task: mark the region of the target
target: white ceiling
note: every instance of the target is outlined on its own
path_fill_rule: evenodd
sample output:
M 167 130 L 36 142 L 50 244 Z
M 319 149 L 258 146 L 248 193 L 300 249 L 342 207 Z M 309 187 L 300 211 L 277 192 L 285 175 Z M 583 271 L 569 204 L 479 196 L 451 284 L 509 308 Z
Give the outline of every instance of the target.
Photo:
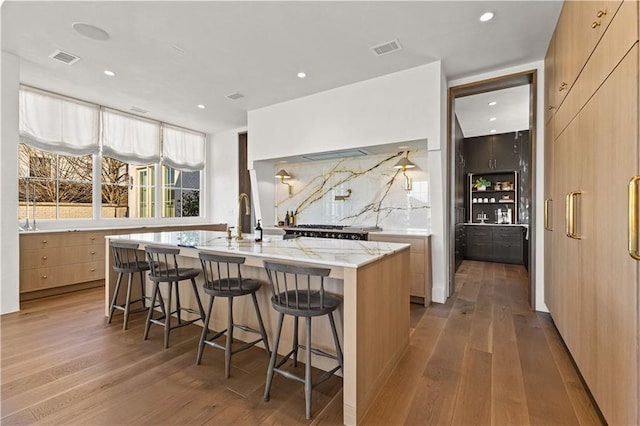
M 561 8 L 562 1 L 447 1 L 311 2 L 179 1 L 27 2 L 5 1 L 2 5 L 2 50 L 21 57 L 20 79 L 23 83 L 126 111 L 133 107 L 149 111 L 146 116 L 209 133 L 247 126 L 247 111 L 440 60 L 448 80 L 542 59 Z M 80 35 L 71 28 L 76 21 L 97 26 L 111 34 L 107 41 L 96 41 Z M 403 50 L 383 56 L 376 57 L 369 48 L 398 38 Z M 82 59 L 70 67 L 48 57 L 58 48 Z M 495 12 L 495 18 L 486 24 L 477 19 L 485 11 Z M 224 96 L 234 92 L 242 93 L 244 98 L 232 102 Z M 105 69 L 116 71 L 115 78 L 103 75 Z M 306 80 L 295 77 L 300 70 L 308 73 Z M 206 110 L 197 109 L 196 104 L 206 104 Z
M 530 99 L 530 86 L 525 84 L 520 86 L 457 98 L 455 100 L 455 112 L 460 124 L 464 137 L 467 138 L 492 134 L 497 134 L 517 131 L 528 130 L 530 126 Z M 492 106 L 488 104 L 492 101 L 497 103 Z

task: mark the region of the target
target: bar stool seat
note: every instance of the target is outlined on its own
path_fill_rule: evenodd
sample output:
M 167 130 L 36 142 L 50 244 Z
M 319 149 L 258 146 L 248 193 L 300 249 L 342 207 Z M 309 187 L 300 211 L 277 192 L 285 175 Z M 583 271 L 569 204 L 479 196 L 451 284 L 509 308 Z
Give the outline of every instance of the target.
M 330 269 L 325 268 L 305 267 L 268 261 L 264 261 L 264 266 L 267 272 L 272 293 L 271 303 L 273 307 L 279 314 L 275 342 L 268 369 L 264 398 L 267 402 L 270 397 L 270 391 L 274 373 L 278 373 L 288 378 L 304 383 L 305 399 L 305 411 L 307 420 L 311 418 L 311 397 L 313 388 L 332 377 L 335 372 L 343 369 L 343 356 L 334 320 L 333 313 L 341 304 L 340 298 L 325 291 L 324 286 L 324 279 L 330 274 Z M 311 318 L 326 315 L 330 322 L 336 353 L 331 354 L 311 346 Z M 278 361 L 278 349 L 285 315 L 294 316 L 294 330 L 292 350 Z M 314 382 L 311 375 L 311 353 L 321 356 L 337 360 L 337 366 L 323 374 Z M 301 377 L 281 368 L 293 355 L 293 366 L 297 368 L 297 355 L 300 348 L 305 349 L 305 376 Z M 301 346 L 298 342 L 298 320 L 300 316 L 306 318 L 306 344 Z
M 161 315 L 154 318 L 154 308 L 148 310 L 143 339 L 147 340 L 152 323 L 164 327 L 164 348 L 168 348 L 170 331 L 176 328 L 182 327 L 204 319 L 205 315 L 196 285 L 195 278 L 201 273 L 197 268 L 180 268 L 176 259 L 181 249 L 156 246 L 147 246 L 145 250 L 150 268 L 149 278 L 153 283 L 152 307 L 160 307 Z M 181 306 L 178 282 L 190 280 L 195 300 L 198 306 L 198 310 Z M 167 303 L 164 302 L 160 288 L 160 283 L 167 283 Z M 182 320 L 182 311 L 198 316 L 190 320 Z M 178 322 L 174 326 L 172 323 L 172 314 L 176 314 Z M 175 291 L 175 309 L 172 311 L 172 295 Z
M 138 251 L 139 244 L 135 243 L 116 241 L 111 241 L 110 246 L 112 251 L 114 263 L 113 270 L 118 273 L 109 312 L 108 323 L 111 323 L 115 309 L 124 311 L 123 330 L 127 330 L 129 317 L 130 313 L 146 312 L 148 309 L 146 305 L 146 300 L 151 298 L 145 297 L 144 278 L 145 272 L 150 270 L 149 264 L 144 260 L 144 256 L 139 256 Z M 131 298 L 133 276 L 138 273 L 140 276 L 140 298 L 133 300 Z M 128 281 L 125 299 L 124 303 L 117 303 L 119 296 L 122 280 L 124 274 L 128 274 Z M 131 305 L 138 302 L 142 305 L 139 309 L 131 311 Z
M 230 378 L 231 355 L 251 348 L 262 340 L 268 357 L 270 356 L 268 340 L 255 293 L 261 288 L 261 284 L 258 280 L 242 278 L 240 265 L 244 264 L 245 257 L 215 255 L 200 251 L 199 256 L 201 261 L 204 278 L 203 289 L 210 297 L 204 325 L 199 342 L 196 365 L 201 363 L 205 344 L 225 351 L 225 378 Z M 257 318 L 259 330 L 246 325 L 235 323 L 233 317 L 233 298 L 251 295 Z M 208 326 L 212 316 L 214 300 L 217 296 L 227 298 L 228 303 L 227 322 L 227 329 L 210 334 Z M 233 348 L 233 338 L 234 328 L 238 328 L 246 332 L 259 334 L 260 338 L 249 342 L 237 348 Z M 224 334 L 226 334 L 226 342 L 223 346 L 215 341 Z

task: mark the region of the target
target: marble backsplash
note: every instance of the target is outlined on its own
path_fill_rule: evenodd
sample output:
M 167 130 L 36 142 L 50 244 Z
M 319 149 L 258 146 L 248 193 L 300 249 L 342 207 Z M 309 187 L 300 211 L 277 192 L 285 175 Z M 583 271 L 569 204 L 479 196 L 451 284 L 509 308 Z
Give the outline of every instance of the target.
M 405 171 L 412 181 L 412 186 L 410 190 L 405 189 L 405 178 L 400 169 L 392 168 L 404 153 L 396 153 L 380 154 L 329 160 L 277 164 L 274 173 L 283 168 L 293 177 L 284 181 L 292 185 L 293 190 L 290 196 L 287 187 L 276 178 L 276 219 L 283 221 L 287 211 L 295 211 L 297 224 L 335 224 L 353 226 L 377 226 L 383 229 L 429 229 L 431 220 L 428 163 L 428 150 L 409 151 L 409 158 L 417 167 Z

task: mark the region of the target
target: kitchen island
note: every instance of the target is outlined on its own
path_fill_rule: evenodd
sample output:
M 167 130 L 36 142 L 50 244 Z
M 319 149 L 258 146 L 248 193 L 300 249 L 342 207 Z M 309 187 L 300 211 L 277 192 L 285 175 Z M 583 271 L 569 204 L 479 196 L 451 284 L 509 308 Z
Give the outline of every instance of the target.
M 337 240 L 314 238 L 298 238 L 286 240 L 265 238 L 264 242 L 256 243 L 247 233 L 244 240 L 228 239 L 225 233 L 206 231 L 184 231 L 106 236 L 107 253 L 110 239 L 138 242 L 141 249 L 147 244 L 180 247 L 181 266 L 200 268 L 197 252 L 201 250 L 246 257 L 243 276 L 260 279 L 264 283 L 257 295 L 269 338 L 273 339 L 277 316 L 270 304 L 270 293 L 263 265 L 264 259 L 304 265 L 331 268 L 327 290 L 342 296 L 342 305 L 336 314 L 336 325 L 344 331 L 340 337 L 344 353 L 343 394 L 343 420 L 345 424 L 358 424 L 376 396 L 377 392 L 386 381 L 408 345 L 409 337 L 409 245 L 383 242 Z M 314 322 L 313 345 L 328 350 L 332 347 L 331 333 L 327 322 Z M 238 299 L 234 308 L 238 321 L 250 324 L 254 315 L 248 302 Z M 226 316 L 226 304 L 216 302 L 210 328 L 223 329 Z M 107 314 L 112 290 L 109 276 L 113 275 L 110 256 L 106 266 L 105 314 Z M 284 340 L 285 335 L 291 340 L 291 324 L 285 323 L 279 352 L 286 353 L 292 343 Z M 312 362 L 314 366 L 325 370 L 331 368 L 327 359 L 313 356 Z M 185 292 L 181 296 L 183 305 L 195 307 L 195 301 Z M 246 340 L 242 333 L 234 334 L 239 340 Z M 194 357 L 197 345 L 194 341 Z M 150 293 L 150 284 L 146 291 Z

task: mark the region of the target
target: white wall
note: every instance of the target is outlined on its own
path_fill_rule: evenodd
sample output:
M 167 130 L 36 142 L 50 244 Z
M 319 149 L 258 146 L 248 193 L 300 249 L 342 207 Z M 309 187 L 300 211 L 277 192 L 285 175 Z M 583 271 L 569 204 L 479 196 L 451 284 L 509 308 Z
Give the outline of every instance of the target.
M 517 66 L 503 69 L 448 82 L 450 87 L 475 82 L 520 72 L 533 70 L 537 70 L 537 100 L 536 145 L 535 162 L 536 174 L 534 198 L 536 219 L 535 226 L 535 233 L 536 243 L 534 268 L 535 276 L 535 310 L 549 312 L 544 302 L 544 227 L 543 221 L 544 215 L 543 211 L 544 189 L 544 108 L 544 61 L 537 61 Z
M 432 226 L 433 276 L 436 302 L 444 302 L 444 294 L 447 263 L 444 238 L 444 196 L 442 175 L 443 171 L 441 144 L 445 130 L 446 111 L 443 107 L 444 80 L 440 61 L 342 87 L 248 112 L 249 144 L 249 165 L 255 164 L 260 186 L 274 186 L 273 169 L 266 166 L 260 170 L 265 160 L 302 154 L 371 146 L 424 139 L 428 141 L 432 202 L 431 206 Z M 263 216 L 273 211 L 273 194 L 264 194 L 261 190 Z
M 238 172 L 238 133 L 246 132 L 246 128 L 240 128 L 207 136 L 207 170 L 208 217 L 212 223 L 227 223 L 231 226 L 235 226 L 237 219 Z
M 0 199 L 3 203 L 0 213 L 0 314 L 17 311 L 19 307 L 18 211 L 16 201 L 18 197 L 18 172 L 17 168 L 18 148 L 18 110 L 19 70 L 19 58 L 6 52 L 2 52 L 0 65 L 0 135 L 0 163 L 2 167 L 2 179 L 0 179 Z
M 360 82 L 248 112 L 249 136 L 249 165 L 254 161 L 289 156 L 305 153 L 329 151 L 355 147 L 362 147 L 428 138 L 431 149 L 436 149 L 440 142 L 438 112 L 433 110 L 433 99 L 439 99 L 441 66 L 438 62 Z

